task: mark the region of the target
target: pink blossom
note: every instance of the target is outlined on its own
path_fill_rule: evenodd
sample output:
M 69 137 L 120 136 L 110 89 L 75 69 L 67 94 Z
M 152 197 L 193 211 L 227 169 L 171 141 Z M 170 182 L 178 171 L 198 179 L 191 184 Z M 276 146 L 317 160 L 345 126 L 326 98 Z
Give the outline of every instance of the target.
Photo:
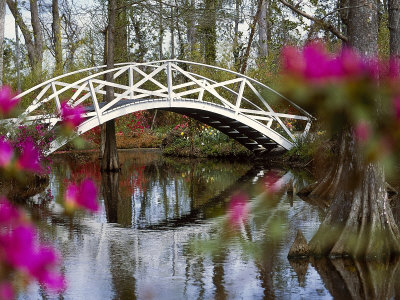
M 355 51 L 349 47 L 345 47 L 341 52 L 339 56 L 338 55 L 338 59 L 340 63 L 342 72 L 339 76 L 341 75 L 346 76 L 359 76 L 363 71 L 363 64 L 361 56 Z
M 281 186 L 279 182 L 279 178 L 280 178 L 277 172 L 275 171 L 269 171 L 266 175 L 264 180 L 266 189 L 267 192 L 272 194 L 278 192 L 281 188 Z
M 247 195 L 243 193 L 238 193 L 234 195 L 231 198 L 229 205 L 229 209 L 228 213 L 229 223 L 234 226 L 238 226 L 243 221 L 247 219 L 249 207 L 248 209 L 248 200 L 249 200 Z
M 327 78 L 330 74 L 330 58 L 327 54 L 322 44 L 314 42 L 309 44 L 305 47 L 303 51 L 303 55 L 305 63 L 304 75 L 307 79 L 314 80 L 323 80 Z
M 10 300 L 14 299 L 14 291 L 12 286 L 11 283 L 6 281 L 7 282 L 1 282 L 0 285 L 0 299 L 3 300 Z
M 396 117 L 399 121 L 400 119 L 400 96 L 396 96 L 398 97 L 395 97 L 393 101 L 395 112 Z
M 367 122 L 363 121 L 359 121 L 361 122 L 357 123 L 354 129 L 354 133 L 358 141 L 359 140 L 361 142 L 366 142 L 368 139 L 370 135 L 371 131 L 370 126 Z
M 0 141 L 0 167 L 6 167 L 10 164 L 14 154 L 11 146 L 10 143 L 3 138 L 1 138 Z
M 57 253 L 51 248 L 47 246 L 41 246 L 31 256 L 30 262 L 26 265 L 27 271 L 28 269 L 30 275 L 34 277 L 41 283 L 45 285 L 48 289 L 56 292 L 64 289 L 65 285 L 63 276 L 53 271 L 54 267 L 59 261 L 59 257 Z
M 283 62 L 282 60 L 284 70 L 287 72 L 299 75 L 302 75 L 304 71 L 305 67 L 305 63 L 301 52 L 296 48 L 292 46 L 287 46 L 283 48 L 282 52 L 282 56 Z
M 9 86 L 2 86 L 0 90 L 0 113 L 5 114 L 7 114 L 19 103 L 20 99 L 15 99 L 11 89 Z
M 398 79 L 400 76 L 400 59 L 396 57 L 392 57 L 389 62 L 388 71 L 388 77 L 391 79 Z
M 354 50 L 350 48 L 344 48 L 339 55 L 333 56 L 329 54 L 321 43 L 317 42 L 313 42 L 306 45 L 302 51 L 292 47 L 285 47 L 282 52 L 283 58 L 283 66 L 285 71 L 295 75 L 299 75 L 312 82 L 325 82 L 329 80 L 337 80 L 346 79 L 350 77 L 368 76 L 374 79 L 379 79 L 383 67 L 380 61 L 376 59 L 365 60 Z M 393 63 L 392 69 L 395 69 L 395 64 Z
M 35 172 L 39 173 L 42 172 L 42 168 L 40 162 L 40 157 L 39 152 L 34 143 L 31 140 L 27 140 L 22 143 L 21 148 L 21 154 L 17 162 L 17 167 L 24 170 Z
M 8 267 L 12 273 L 19 272 L 32 279 L 36 280 L 45 286 L 49 290 L 58 292 L 65 288 L 65 282 L 63 277 L 56 269 L 59 259 L 58 253 L 51 247 L 40 243 L 34 226 L 27 221 L 22 212 L 9 203 L 5 197 L 0 199 L 0 222 L 2 230 L 0 232 L 0 261 Z M 5 281 L 0 284 L 0 299 L 13 299 L 13 288 L 10 282 Z
M 24 224 L 25 225 L 20 225 L 7 233 L 0 236 L 0 246 L 4 255 L 4 259 L 7 264 L 16 269 L 27 274 L 46 286 L 47 289 L 54 291 L 60 291 L 65 287 L 64 280 L 61 275 L 55 272 L 54 270 L 59 260 L 58 255 L 52 247 L 40 245 L 37 238 L 36 232 L 32 225 Z
M 80 185 L 76 185 L 72 183 L 69 184 L 66 190 L 65 196 L 65 200 L 67 208 L 75 209 L 75 207 L 82 208 L 89 210 L 94 212 L 98 210 L 97 195 L 97 190 L 95 185 L 91 179 L 85 179 Z
M 363 64 L 364 66 L 364 75 L 368 76 L 373 79 L 375 80 L 379 80 L 383 74 L 382 75 L 382 70 L 386 69 L 385 68 L 384 64 L 378 59 L 376 58 L 370 58 L 366 60 L 365 60 Z
M 5 225 L 12 224 L 15 220 L 19 218 L 20 216 L 19 210 L 9 203 L 7 199 L 4 197 L 0 197 L 0 225 Z
M 67 127 L 74 128 L 78 126 L 83 122 L 83 118 L 82 116 L 85 112 L 84 108 L 82 106 L 78 105 L 74 107 L 68 105 L 67 101 L 65 101 L 61 103 L 61 116 L 63 124 Z

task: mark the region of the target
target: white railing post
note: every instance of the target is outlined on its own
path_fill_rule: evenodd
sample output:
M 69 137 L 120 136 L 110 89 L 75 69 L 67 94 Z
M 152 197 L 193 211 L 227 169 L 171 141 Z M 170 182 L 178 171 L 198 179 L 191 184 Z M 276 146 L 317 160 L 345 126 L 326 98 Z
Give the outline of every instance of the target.
M 92 80 L 88 80 L 88 83 L 90 91 L 92 98 L 92 100 L 96 113 L 99 124 L 100 126 L 102 123 L 101 112 L 99 107 L 97 98 L 95 90 L 91 81 Z
M 53 93 L 55 96 L 54 98 L 56 106 L 58 112 L 61 112 L 61 106 L 59 98 L 57 94 L 57 90 L 55 86 L 55 84 L 56 83 L 52 82 L 51 85 L 53 92 Z
M 134 84 L 133 73 L 133 68 L 131 65 L 129 68 L 129 87 L 132 89 L 130 94 L 131 100 L 134 96 L 134 93 L 132 88 Z
M 204 88 L 200 90 L 198 98 L 198 101 L 203 101 L 204 91 L 205 91 Z M 204 80 L 202 80 L 203 85 L 206 86 L 207 84 L 208 83 Z
M 235 107 L 235 115 L 237 116 L 239 112 L 244 90 L 246 82 L 246 79 L 243 79 L 243 81 L 241 83 L 238 94 Z
M 172 77 L 171 64 L 169 61 L 167 64 L 167 79 L 168 95 L 170 103 L 170 106 L 172 106 L 173 99 L 172 84 Z
M 303 133 L 302 136 L 303 138 L 306 137 L 306 136 L 308 133 L 311 126 L 311 121 L 308 121 L 305 128 Z

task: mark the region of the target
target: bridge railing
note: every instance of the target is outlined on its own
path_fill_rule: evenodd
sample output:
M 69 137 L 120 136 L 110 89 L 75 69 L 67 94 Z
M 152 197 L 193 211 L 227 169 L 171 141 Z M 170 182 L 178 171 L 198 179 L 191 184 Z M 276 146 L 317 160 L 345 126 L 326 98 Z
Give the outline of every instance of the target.
M 210 102 L 250 118 L 280 133 L 294 143 L 297 138 L 293 131 L 299 131 L 301 135 L 307 134 L 313 118 L 310 114 L 294 103 L 268 86 L 242 74 L 219 67 L 193 62 L 177 60 L 164 60 L 146 63 L 118 63 L 114 69 L 106 70 L 106 66 L 94 67 L 73 72 L 53 78 L 22 93 L 16 97 L 34 96 L 32 103 L 23 112 L 19 120 L 40 121 L 55 125 L 59 120 L 61 102 L 67 99 L 69 104 L 73 106 L 80 104 L 89 108 L 86 117 L 98 119 L 99 124 L 104 122 L 106 114 L 116 107 L 128 101 L 135 102 L 154 100 L 169 101 L 171 106 L 177 101 L 185 99 L 191 99 L 197 101 Z M 111 102 L 105 103 L 103 99 L 107 88 L 112 88 L 115 96 Z M 113 81 L 106 81 L 104 76 L 108 73 L 112 73 Z M 279 106 L 274 105 L 272 100 L 280 98 Z M 216 76 L 218 72 L 225 76 Z M 200 68 L 207 72 L 199 72 Z M 294 120 L 296 126 L 291 125 Z M 270 95 L 269 100 L 266 93 Z M 302 122 L 302 126 L 297 125 Z

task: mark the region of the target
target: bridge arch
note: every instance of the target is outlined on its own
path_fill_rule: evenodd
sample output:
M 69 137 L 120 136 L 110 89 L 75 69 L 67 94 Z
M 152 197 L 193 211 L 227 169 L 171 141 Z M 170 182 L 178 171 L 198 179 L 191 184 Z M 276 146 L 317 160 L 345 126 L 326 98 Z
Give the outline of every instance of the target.
M 267 151 L 278 146 L 288 149 L 292 148 L 299 137 L 307 134 L 313 119 L 311 115 L 297 105 L 269 87 L 242 74 L 218 67 L 192 62 L 176 60 L 164 60 L 145 63 L 127 63 L 117 64 L 113 70 L 105 70 L 106 66 L 90 68 L 73 72 L 53 78 L 22 93 L 16 97 L 29 97 L 33 99 L 31 103 L 16 121 L 21 122 L 40 122 L 55 126 L 61 121 L 60 116 L 61 101 L 66 98 L 71 106 L 83 105 L 86 111 L 83 123 L 76 129 L 79 135 L 108 121 L 139 110 L 160 109 L 187 115 L 219 130 L 238 141 L 252 151 Z M 69 141 L 58 137 L 51 145 L 49 154 Z M 115 96 L 111 102 L 105 103 L 102 98 L 106 93 L 106 88 L 112 88 Z M 104 77 L 107 72 L 113 73 L 113 82 L 106 81 Z

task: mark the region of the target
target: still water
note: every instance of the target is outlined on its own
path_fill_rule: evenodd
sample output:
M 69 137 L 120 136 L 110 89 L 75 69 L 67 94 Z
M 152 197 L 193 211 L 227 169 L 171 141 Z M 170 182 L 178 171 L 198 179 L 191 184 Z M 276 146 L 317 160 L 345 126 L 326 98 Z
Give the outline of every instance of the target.
M 22 299 L 188 299 L 337 299 L 389 298 L 395 296 L 400 278 L 396 261 L 385 265 L 365 265 L 344 260 L 288 261 L 287 254 L 299 228 L 309 240 L 317 229 L 324 215 L 323 207 L 307 203 L 293 194 L 310 181 L 307 175 L 292 171 L 271 170 L 267 167 L 247 162 L 241 162 L 166 158 L 153 151 L 125 151 L 119 153 L 122 167 L 121 173 L 106 176 L 100 173 L 96 154 L 86 154 L 74 159 L 55 154 L 49 187 L 43 192 L 33 197 L 30 206 L 30 213 L 40 228 L 44 239 L 56 245 L 63 257 L 62 268 L 69 286 L 61 297 L 46 294 L 38 285 L 31 285 L 27 292 L 18 297 Z M 96 215 L 80 212 L 73 217 L 63 216 L 60 204 L 67 181 L 76 181 L 87 176 L 96 180 L 100 193 L 100 211 Z M 230 197 L 239 191 L 245 192 L 249 197 L 249 214 L 246 220 L 235 226 L 230 224 L 227 217 Z M 283 189 L 273 197 L 266 193 L 266 179 L 272 177 L 283 185 Z

